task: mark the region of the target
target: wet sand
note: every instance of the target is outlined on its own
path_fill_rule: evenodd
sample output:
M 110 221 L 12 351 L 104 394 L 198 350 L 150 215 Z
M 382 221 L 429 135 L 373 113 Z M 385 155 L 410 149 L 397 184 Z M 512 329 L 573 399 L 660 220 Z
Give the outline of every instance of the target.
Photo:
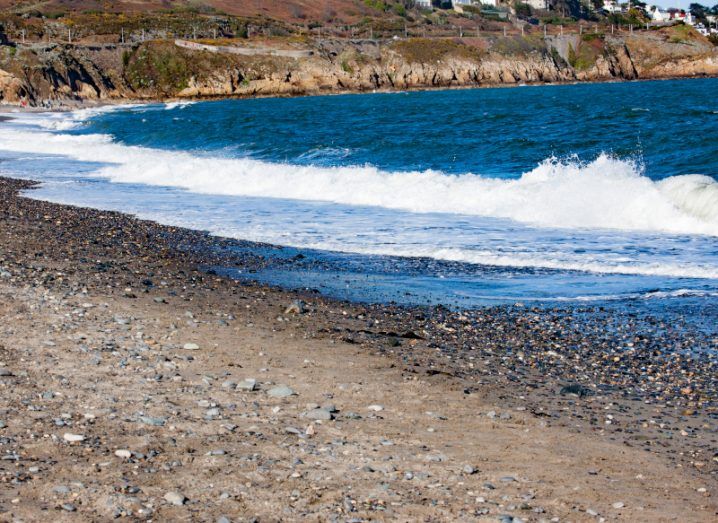
M 352 304 L 329 300 L 311 292 L 293 292 L 218 276 L 212 268 L 232 266 L 249 272 L 265 263 L 247 244 L 112 213 L 39 202 L 16 195 L 31 183 L 0 179 L 0 313 L 3 331 L 0 341 L 0 520 L 105 520 L 118 517 L 184 521 L 370 520 L 611 521 L 709 521 L 717 518 L 716 339 L 672 325 L 661 325 L 649 318 L 598 310 L 576 311 L 502 307 L 473 311 Z

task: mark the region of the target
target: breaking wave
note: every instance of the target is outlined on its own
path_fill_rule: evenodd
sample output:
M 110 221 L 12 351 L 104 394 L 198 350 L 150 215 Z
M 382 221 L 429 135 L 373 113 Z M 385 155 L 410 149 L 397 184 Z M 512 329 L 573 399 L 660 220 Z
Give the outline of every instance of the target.
M 201 194 L 229 195 L 318 201 L 360 206 L 373 206 L 419 213 L 448 213 L 509 219 L 537 227 L 614 229 L 718 236 L 718 183 L 710 177 L 698 175 L 675 176 L 656 182 L 645 176 L 640 164 L 602 154 L 592 161 L 546 159 L 532 170 L 515 179 L 490 178 L 471 173 L 456 175 L 434 171 L 412 172 L 386 172 L 371 166 L 326 167 L 267 162 L 248 158 L 206 158 L 187 153 L 121 145 L 106 135 L 75 135 L 58 132 L 73 127 L 98 112 L 117 108 L 80 111 L 63 117 L 54 115 L 21 119 L 19 123 L 35 122 L 42 130 L 32 131 L 25 126 L 5 125 L 0 130 L 0 148 L 25 153 L 64 155 L 80 161 L 101 162 L 107 165 L 90 175 L 115 182 L 174 187 Z

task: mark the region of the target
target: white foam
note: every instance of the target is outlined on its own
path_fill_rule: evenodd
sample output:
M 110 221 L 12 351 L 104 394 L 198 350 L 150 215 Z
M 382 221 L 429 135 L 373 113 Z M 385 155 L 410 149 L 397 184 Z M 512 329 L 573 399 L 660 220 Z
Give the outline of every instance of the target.
M 549 159 L 517 179 L 486 178 L 475 174 L 449 175 L 435 171 L 413 172 L 386 172 L 370 166 L 340 167 L 305 166 L 245 159 L 200 158 L 187 153 L 150 149 L 113 143 L 111 137 L 103 135 L 77 135 L 25 130 L 6 124 L 0 130 L 0 148 L 29 153 L 66 155 L 77 160 L 112 163 L 94 174 L 117 183 L 132 183 L 175 187 L 202 194 L 249 196 L 322 201 L 353 205 L 374 206 L 423 213 L 436 212 L 505 218 L 540 227 L 621 229 L 689 234 L 718 235 L 718 185 L 711 177 L 675 176 L 657 183 L 646 177 L 635 163 L 602 155 L 590 163 Z M 101 110 L 117 110 L 112 108 L 79 111 L 64 117 L 53 114 L 39 119 L 41 127 L 55 129 L 71 128 Z
M 174 102 L 169 102 L 164 104 L 166 110 L 181 109 L 183 109 L 196 103 L 198 103 L 194 101 L 178 101 Z

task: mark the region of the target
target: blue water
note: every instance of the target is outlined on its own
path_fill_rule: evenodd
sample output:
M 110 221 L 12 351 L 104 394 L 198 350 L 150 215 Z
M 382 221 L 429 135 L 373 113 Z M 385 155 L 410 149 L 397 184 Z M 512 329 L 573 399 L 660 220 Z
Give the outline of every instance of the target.
M 0 173 L 45 181 L 33 197 L 128 212 L 165 223 L 202 229 L 220 235 L 288 247 L 263 251 L 273 261 L 263 272 L 237 275 L 292 287 L 312 287 L 339 298 L 407 303 L 441 303 L 461 307 L 501 303 L 642 303 L 651 308 L 673 308 L 680 303 L 695 312 L 715 311 L 718 298 L 718 113 L 718 79 L 558 86 L 249 100 L 132 106 L 61 114 L 24 115 L 0 125 Z M 305 257 L 301 263 L 289 262 L 300 251 Z

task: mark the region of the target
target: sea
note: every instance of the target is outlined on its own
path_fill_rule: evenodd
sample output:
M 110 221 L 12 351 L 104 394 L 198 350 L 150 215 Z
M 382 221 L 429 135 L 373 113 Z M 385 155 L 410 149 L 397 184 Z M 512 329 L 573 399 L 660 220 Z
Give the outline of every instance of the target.
M 0 175 L 38 180 L 42 187 L 27 193 L 32 198 L 128 213 L 165 224 L 207 231 L 214 235 L 263 243 L 252 248 L 276 262 L 252 273 L 226 268 L 231 275 L 286 287 L 313 289 L 339 299 L 462 308 L 508 305 L 555 307 L 629 305 L 651 311 L 688 311 L 714 330 L 718 314 L 718 79 L 681 80 L 362 94 L 107 106 L 70 112 L 10 114 L 12 120 L 0 123 Z

